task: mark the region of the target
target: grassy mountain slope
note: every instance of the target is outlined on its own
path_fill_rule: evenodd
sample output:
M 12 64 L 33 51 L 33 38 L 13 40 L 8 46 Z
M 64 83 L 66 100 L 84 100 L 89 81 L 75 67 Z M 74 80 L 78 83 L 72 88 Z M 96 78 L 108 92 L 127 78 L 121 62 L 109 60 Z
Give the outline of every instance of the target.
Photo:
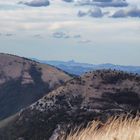
M 140 108 L 140 76 L 126 73 L 119 71 L 101 70 L 103 71 L 90 72 L 78 78 L 74 78 L 74 79 L 67 82 L 62 86 L 51 92 L 21 112 L 17 115 L 15 120 L 10 122 L 12 125 L 7 125 L 0 130 L 0 140 L 14 140 L 20 138 L 27 140 L 56 140 L 56 138 L 61 140 L 60 136 L 67 132 L 69 132 L 73 127 L 81 125 L 85 126 L 89 121 L 95 120 L 99 120 L 105 122 L 110 116 L 123 114 L 131 111 L 132 114 L 135 114 Z
M 57 68 L 47 65 L 35 62 L 28 59 L 6 54 L 0 54 L 0 120 L 10 116 L 11 115 L 15 114 L 17 112 L 21 109 L 27 106 L 41 98 L 43 95 L 49 92 L 53 89 L 59 86 L 71 78 L 70 76 L 62 71 L 57 69 Z

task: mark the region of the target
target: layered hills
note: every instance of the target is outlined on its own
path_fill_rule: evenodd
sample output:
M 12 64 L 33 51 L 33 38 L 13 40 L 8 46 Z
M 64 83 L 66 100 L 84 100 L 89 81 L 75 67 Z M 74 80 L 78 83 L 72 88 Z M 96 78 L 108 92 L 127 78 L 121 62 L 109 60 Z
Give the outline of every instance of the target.
M 130 73 L 136 73 L 140 74 L 140 66 L 130 66 L 120 65 L 116 65 L 108 63 L 102 64 L 95 64 L 97 65 L 93 64 L 83 63 L 76 62 L 73 60 L 65 62 L 61 61 L 46 61 L 44 60 L 32 59 L 42 63 L 47 64 L 49 64 L 56 67 L 61 69 L 69 73 L 75 75 L 79 75 L 80 77 L 80 75 L 85 73 L 86 72 L 99 70 L 103 69 L 102 70 L 104 69 L 119 70 Z
M 16 114 L 8 123 L 0 127 L 0 139 L 3 140 L 61 140 L 61 136 L 65 133 L 70 131 L 73 127 L 81 125 L 85 126 L 89 122 L 93 120 L 99 120 L 104 122 L 110 117 L 129 113 L 133 114 L 137 113 L 140 109 L 140 76 L 136 74 L 129 74 L 121 71 L 103 70 L 99 70 L 94 72 L 89 72 L 81 76 L 68 81 L 63 85 L 54 90 L 37 101 L 25 109 Z

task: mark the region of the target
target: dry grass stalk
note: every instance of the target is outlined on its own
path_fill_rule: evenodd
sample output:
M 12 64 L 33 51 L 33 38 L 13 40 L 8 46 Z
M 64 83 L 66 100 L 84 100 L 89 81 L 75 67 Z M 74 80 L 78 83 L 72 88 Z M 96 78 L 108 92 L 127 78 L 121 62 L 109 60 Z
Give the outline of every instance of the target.
M 74 134 L 72 133 L 67 136 L 66 140 L 140 140 L 140 119 L 139 117 L 131 118 L 126 117 L 126 118 L 121 117 L 119 118 L 112 118 L 107 121 L 101 128 L 97 129 L 99 125 L 101 123 L 97 121 L 93 121 L 91 125 L 90 125 L 86 128 L 81 130 L 77 130 Z

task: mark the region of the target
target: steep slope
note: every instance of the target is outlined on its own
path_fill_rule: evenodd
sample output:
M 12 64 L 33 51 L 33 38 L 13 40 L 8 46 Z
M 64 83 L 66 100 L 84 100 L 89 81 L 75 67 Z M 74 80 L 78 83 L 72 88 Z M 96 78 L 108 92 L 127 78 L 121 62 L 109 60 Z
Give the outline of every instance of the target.
M 64 85 L 51 92 L 26 109 L 22 111 L 16 116 L 14 121 L 12 121 L 7 125 L 1 129 L 0 134 L 0 140 L 15 140 L 19 139 L 26 140 L 59 140 L 59 136 L 64 134 L 63 133 L 68 131 L 76 125 L 84 125 L 90 121 L 94 119 L 98 119 L 104 121 L 109 117 L 113 115 L 119 115 L 123 113 L 127 113 L 131 111 L 134 115 L 140 108 L 140 76 L 136 75 L 129 74 L 119 71 L 102 70 L 102 71 L 90 72 L 78 78 L 71 80 Z
M 43 95 L 49 92 L 71 78 L 69 75 L 58 69 L 48 65 L 35 62 L 28 59 L 6 54 L 0 54 L 0 120 L 10 116 L 11 115 L 15 113 L 21 109 L 34 102 L 41 98 Z

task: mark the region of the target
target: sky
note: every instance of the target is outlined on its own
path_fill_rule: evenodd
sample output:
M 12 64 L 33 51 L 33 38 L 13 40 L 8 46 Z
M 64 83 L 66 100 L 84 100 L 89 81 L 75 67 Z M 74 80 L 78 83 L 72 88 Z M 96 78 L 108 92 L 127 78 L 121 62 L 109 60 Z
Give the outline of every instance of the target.
M 135 65 L 140 66 L 140 0 L 0 0 L 0 52 L 13 54 L 17 55 L 31 58 L 35 58 L 43 60 L 61 60 L 65 61 L 74 60 L 80 62 L 84 62 L 94 64 L 109 63 L 125 65 Z

